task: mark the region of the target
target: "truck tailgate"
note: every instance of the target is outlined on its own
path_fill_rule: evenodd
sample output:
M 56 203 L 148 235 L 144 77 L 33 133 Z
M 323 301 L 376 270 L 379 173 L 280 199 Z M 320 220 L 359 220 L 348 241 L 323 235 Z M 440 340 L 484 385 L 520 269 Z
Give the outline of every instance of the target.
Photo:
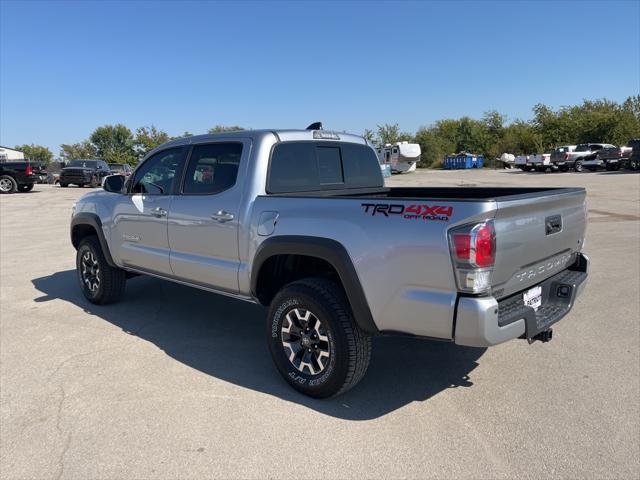
M 496 256 L 492 284 L 493 296 L 501 298 L 535 285 L 566 268 L 575 260 L 575 253 L 582 249 L 586 227 L 586 191 L 581 188 L 560 189 L 543 194 L 525 195 L 511 198 L 507 197 L 497 200 L 497 211 L 494 219 L 496 232 Z

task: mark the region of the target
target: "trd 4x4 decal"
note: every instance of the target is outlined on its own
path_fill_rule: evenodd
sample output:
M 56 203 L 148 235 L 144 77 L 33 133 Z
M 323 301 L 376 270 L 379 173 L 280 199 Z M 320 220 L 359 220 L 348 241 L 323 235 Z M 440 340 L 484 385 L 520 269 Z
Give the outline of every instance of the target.
M 361 205 L 364 209 L 364 213 L 371 214 L 372 216 L 381 215 L 388 217 L 394 215 L 400 215 L 406 219 L 436 220 L 437 221 L 448 221 L 453 212 L 453 207 L 449 206 L 418 204 L 406 206 L 402 204 L 392 204 L 362 203 Z

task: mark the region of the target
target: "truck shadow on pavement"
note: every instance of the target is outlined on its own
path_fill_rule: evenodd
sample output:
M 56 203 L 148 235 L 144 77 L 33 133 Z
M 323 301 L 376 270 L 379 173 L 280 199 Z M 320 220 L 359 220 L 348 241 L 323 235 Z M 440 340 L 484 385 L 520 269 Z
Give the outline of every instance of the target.
M 81 307 L 85 312 L 111 323 L 129 334 L 153 343 L 177 361 L 224 381 L 299 404 L 333 417 L 350 420 L 366 420 L 381 417 L 412 402 L 427 400 L 445 389 L 472 386 L 469 375 L 486 349 L 462 347 L 446 342 L 436 342 L 404 337 L 375 337 L 371 363 L 365 378 L 352 390 L 337 398 L 325 400 L 312 399 L 297 393 L 287 385 L 273 366 L 266 343 L 266 308 L 150 277 L 137 277 L 128 281 L 124 297 L 118 304 L 104 306 L 93 305 L 84 298 L 78 286 L 74 269 L 31 280 L 41 295 L 33 300 L 38 303 L 59 300 Z

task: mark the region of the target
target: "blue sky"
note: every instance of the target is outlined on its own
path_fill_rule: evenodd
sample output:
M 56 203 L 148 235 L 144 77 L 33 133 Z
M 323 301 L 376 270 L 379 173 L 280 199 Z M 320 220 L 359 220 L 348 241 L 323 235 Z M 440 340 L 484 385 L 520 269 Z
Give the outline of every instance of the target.
M 44 144 L 58 154 L 60 144 L 82 141 L 99 125 L 121 122 L 131 128 L 153 124 L 173 135 L 187 130 L 198 134 L 217 124 L 236 124 L 249 128 L 303 128 L 313 121 L 322 120 L 327 128 L 357 132 L 385 122 L 399 123 L 402 130 L 413 131 L 438 119 L 464 116 L 480 117 L 485 110 L 496 109 L 512 118 L 531 118 L 531 106 L 540 102 L 556 107 L 602 97 L 620 101 L 640 90 L 640 1 L 612 2 L 381 2 L 232 2 L 41 2 L 0 0 L 0 144 L 8 146 L 25 143 Z

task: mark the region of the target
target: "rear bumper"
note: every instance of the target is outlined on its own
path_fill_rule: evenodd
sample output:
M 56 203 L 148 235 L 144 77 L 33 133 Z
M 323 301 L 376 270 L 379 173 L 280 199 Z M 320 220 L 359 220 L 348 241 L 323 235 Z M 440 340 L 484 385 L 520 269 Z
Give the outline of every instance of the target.
M 20 178 L 17 179 L 17 183 L 20 185 L 26 184 L 24 185 L 34 184 L 39 179 L 38 175 L 34 174 L 30 174 L 32 175 L 25 175 Z
M 90 175 L 60 175 L 59 179 L 60 179 L 61 182 L 74 184 L 83 183 L 90 183 L 92 179 L 92 175 L 88 174 Z
M 525 338 L 530 340 L 539 333 L 545 331 L 569 313 L 577 298 L 584 289 L 588 275 L 589 260 L 586 255 L 579 253 L 575 263 L 567 269 L 547 279 L 539 284 L 542 288 L 542 306 L 536 311 L 532 308 L 524 305 L 521 292 L 499 301 L 492 297 L 461 297 L 458 301 L 454 340 L 456 344 L 479 347 L 487 347 L 517 338 Z

